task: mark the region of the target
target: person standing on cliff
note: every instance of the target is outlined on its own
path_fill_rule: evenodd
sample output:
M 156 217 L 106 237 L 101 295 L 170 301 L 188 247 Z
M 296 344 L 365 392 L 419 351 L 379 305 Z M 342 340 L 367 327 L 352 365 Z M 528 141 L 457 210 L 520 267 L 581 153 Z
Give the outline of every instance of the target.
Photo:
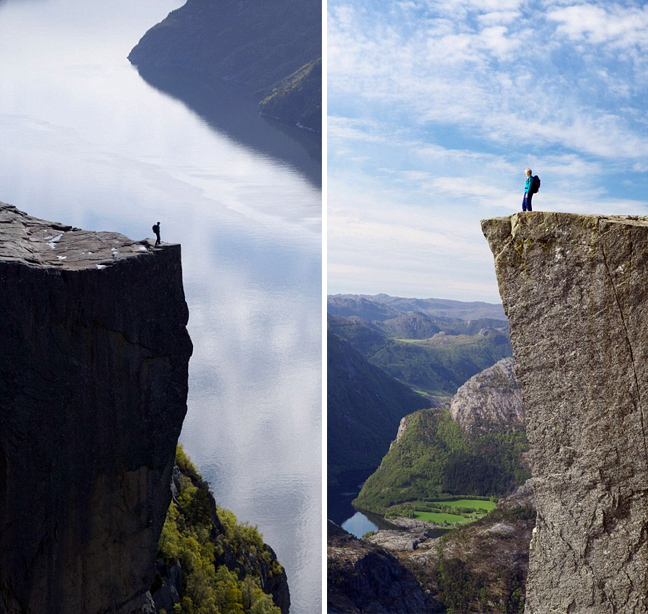
M 533 182 L 532 170 L 528 168 L 525 170 L 526 176 L 526 181 L 523 199 L 522 204 L 522 211 L 532 211 L 532 198 L 533 194 L 532 190 Z
M 159 245 L 161 240 L 160 237 L 160 223 L 159 221 L 154 225 L 153 226 L 153 230 L 156 236 L 156 241 L 155 246 Z

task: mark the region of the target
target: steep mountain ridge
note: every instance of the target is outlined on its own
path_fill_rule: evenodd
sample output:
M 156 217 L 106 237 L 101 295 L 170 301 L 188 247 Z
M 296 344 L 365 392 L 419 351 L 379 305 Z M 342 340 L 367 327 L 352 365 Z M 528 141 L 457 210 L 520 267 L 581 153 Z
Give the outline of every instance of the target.
M 253 2 L 249 0 L 188 0 L 184 6 L 170 13 L 166 19 L 149 30 L 129 54 L 128 59 L 143 73 L 150 69 L 166 68 L 186 71 L 210 82 L 229 81 L 243 86 L 249 94 L 262 101 L 261 111 L 316 132 L 321 132 L 321 66 L 322 40 L 321 3 L 317 0 L 275 0 L 271 2 Z
M 328 481 L 333 484 L 341 474 L 351 471 L 366 476 L 377 466 L 388 449 L 393 434 L 402 416 L 416 409 L 429 406 L 430 402 L 366 361 L 357 351 L 341 338 L 329 330 L 327 337 L 327 377 Z

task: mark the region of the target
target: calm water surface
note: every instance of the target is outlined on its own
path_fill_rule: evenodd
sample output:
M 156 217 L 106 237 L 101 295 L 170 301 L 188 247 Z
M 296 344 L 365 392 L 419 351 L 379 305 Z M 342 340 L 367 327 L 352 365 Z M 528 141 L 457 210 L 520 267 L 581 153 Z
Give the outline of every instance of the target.
M 195 347 L 190 367 L 189 409 L 180 440 L 210 482 L 218 503 L 234 511 L 241 520 L 257 525 L 288 571 L 294 614 L 321 611 L 321 195 L 314 178 L 283 161 L 298 158 L 299 152 L 277 158 L 211 123 L 144 81 L 125 57 L 146 30 L 183 3 L 175 0 L 118 0 L 108 3 L 78 0 L 0 0 L 0 199 L 36 216 L 94 230 L 116 230 L 136 239 L 151 236 L 151 224 L 160 220 L 163 241 L 182 243 L 185 290 L 190 310 L 189 330 Z M 285 143 L 285 131 L 276 132 Z

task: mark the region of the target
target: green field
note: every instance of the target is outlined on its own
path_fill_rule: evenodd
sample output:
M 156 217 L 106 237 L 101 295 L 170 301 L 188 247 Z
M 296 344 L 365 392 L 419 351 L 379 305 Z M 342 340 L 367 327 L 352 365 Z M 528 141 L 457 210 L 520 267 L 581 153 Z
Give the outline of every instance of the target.
M 414 511 L 414 518 L 426 522 L 437 524 L 448 524 L 467 523 L 471 522 L 475 519 L 457 515 L 444 513 L 426 512 L 422 512 Z
M 454 524 L 466 524 L 474 521 L 484 516 L 496 507 L 496 503 L 490 500 L 463 498 L 465 499 L 441 500 L 429 500 L 422 504 L 413 503 L 407 515 L 423 521 L 441 525 Z M 469 513 L 469 509 L 475 510 Z

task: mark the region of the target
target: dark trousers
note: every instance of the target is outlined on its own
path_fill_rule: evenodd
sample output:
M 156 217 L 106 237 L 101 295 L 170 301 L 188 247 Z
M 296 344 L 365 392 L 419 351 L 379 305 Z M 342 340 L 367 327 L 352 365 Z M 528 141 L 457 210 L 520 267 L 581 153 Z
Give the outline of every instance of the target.
M 523 198 L 522 205 L 522 211 L 532 211 L 532 194 L 530 193 L 525 193 Z

